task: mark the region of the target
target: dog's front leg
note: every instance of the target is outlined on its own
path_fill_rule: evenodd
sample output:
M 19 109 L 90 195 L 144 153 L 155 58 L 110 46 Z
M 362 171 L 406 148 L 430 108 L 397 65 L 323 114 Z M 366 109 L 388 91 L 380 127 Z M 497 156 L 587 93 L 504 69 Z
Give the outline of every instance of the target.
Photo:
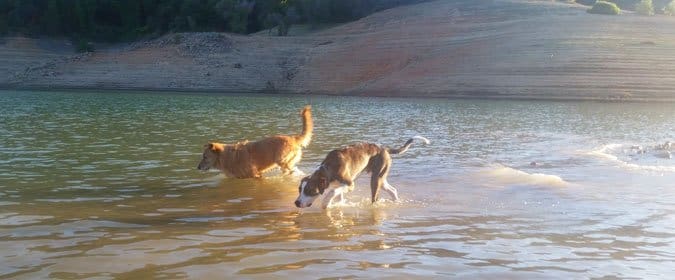
M 344 193 L 345 193 L 342 189 L 344 188 L 340 188 L 336 190 L 335 198 L 334 198 L 332 203 L 331 204 L 335 203 L 338 204 L 344 202 Z
M 344 201 L 344 193 L 348 191 L 349 186 L 347 185 L 342 185 L 340 186 L 332 189 L 328 192 L 324 198 L 323 203 L 323 205 L 322 205 L 324 209 L 331 206 L 333 201 L 334 202 L 339 203 Z
M 330 205 L 332 201 L 336 195 L 336 190 L 335 188 L 331 188 L 325 195 L 322 201 L 322 208 L 325 209 L 330 206 Z

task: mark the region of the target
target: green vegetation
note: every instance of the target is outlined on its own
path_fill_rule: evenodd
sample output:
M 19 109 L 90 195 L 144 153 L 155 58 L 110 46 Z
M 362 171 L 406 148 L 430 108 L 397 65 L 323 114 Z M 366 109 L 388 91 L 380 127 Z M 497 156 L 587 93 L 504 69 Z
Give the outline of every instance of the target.
M 620 14 L 620 8 L 614 3 L 603 1 L 597 1 L 593 6 L 592 8 L 587 11 L 590 13 L 597 14 L 616 15 Z
M 88 52 L 92 52 L 94 51 L 94 47 L 91 43 L 84 39 L 80 38 L 76 38 L 72 40 L 74 44 L 75 48 L 75 51 L 81 53 Z
M 0 16 L 0 35 L 4 35 L 7 34 L 7 28 L 8 30 L 7 21 L 4 17 Z
M 638 14 L 645 15 L 654 15 L 654 9 L 653 5 L 652 0 L 643 0 L 639 3 L 635 5 L 635 10 Z
M 633 10 L 636 6 L 641 0 L 604 0 L 604 1 L 616 4 L 620 9 L 627 10 Z
M 663 10 L 665 15 L 675 16 L 675 0 L 665 6 Z
M 591 6 L 595 4 L 596 2 L 596 0 L 576 0 L 576 4 L 577 3 L 584 5 Z
M 187 32 L 216 31 L 246 34 L 277 26 L 277 35 L 286 35 L 292 24 L 311 24 L 339 23 L 354 20 L 380 10 L 400 5 L 425 1 L 423 0 L 0 0 L 0 34 L 19 34 L 31 36 L 63 36 L 88 40 L 112 42 L 130 40 L 145 36 L 156 36 L 171 32 Z

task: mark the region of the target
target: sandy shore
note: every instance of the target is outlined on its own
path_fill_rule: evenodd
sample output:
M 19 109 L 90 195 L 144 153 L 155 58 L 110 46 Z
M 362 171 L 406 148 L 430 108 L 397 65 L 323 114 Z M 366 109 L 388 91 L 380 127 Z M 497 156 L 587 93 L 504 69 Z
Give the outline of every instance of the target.
M 261 33 L 249 36 L 213 33 L 194 33 L 172 34 L 151 41 L 104 47 L 91 54 L 73 54 L 67 41 L 18 38 L 0 38 L 0 88 L 79 89 L 110 89 L 318 94 L 381 96 L 593 100 L 675 101 L 675 17 L 644 17 L 629 13 L 619 16 L 588 15 L 586 6 L 548 1 L 504 0 L 499 1 L 477 0 L 473 1 L 439 1 L 390 9 L 348 24 L 299 36 L 275 37 Z

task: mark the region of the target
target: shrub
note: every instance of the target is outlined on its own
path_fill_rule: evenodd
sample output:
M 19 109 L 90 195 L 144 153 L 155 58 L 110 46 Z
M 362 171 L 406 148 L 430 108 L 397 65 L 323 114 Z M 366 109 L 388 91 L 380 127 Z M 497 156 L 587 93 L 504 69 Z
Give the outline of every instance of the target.
M 174 45 L 181 44 L 184 40 L 184 36 L 181 34 L 174 34 L 171 40 L 171 43 L 176 44 Z
M 672 16 L 675 16 L 675 0 L 674 0 L 668 4 L 664 7 L 664 14 Z
M 7 20 L 0 15 L 0 35 L 5 35 L 8 31 Z
M 616 4 L 620 9 L 627 10 L 633 10 L 636 6 L 641 0 L 602 0 L 604 1 Z
M 94 51 L 94 47 L 92 43 L 84 39 L 80 38 L 76 38 L 72 40 L 75 47 L 75 51 L 79 53 L 92 52 Z
M 616 4 L 604 1 L 597 1 L 593 6 L 592 8 L 587 11 L 590 13 L 597 14 L 616 15 L 620 14 L 620 9 Z
M 635 5 L 635 10 L 638 14 L 645 15 L 654 15 L 654 9 L 653 5 L 652 0 L 642 0 L 641 2 Z

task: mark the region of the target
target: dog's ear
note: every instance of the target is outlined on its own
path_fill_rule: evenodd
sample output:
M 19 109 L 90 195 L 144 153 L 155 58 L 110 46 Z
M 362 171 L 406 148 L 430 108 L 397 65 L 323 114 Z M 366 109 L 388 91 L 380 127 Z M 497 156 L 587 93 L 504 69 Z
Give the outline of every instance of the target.
M 222 144 L 218 143 L 210 143 L 205 146 L 205 147 L 215 152 L 220 152 L 224 151 L 224 146 Z

